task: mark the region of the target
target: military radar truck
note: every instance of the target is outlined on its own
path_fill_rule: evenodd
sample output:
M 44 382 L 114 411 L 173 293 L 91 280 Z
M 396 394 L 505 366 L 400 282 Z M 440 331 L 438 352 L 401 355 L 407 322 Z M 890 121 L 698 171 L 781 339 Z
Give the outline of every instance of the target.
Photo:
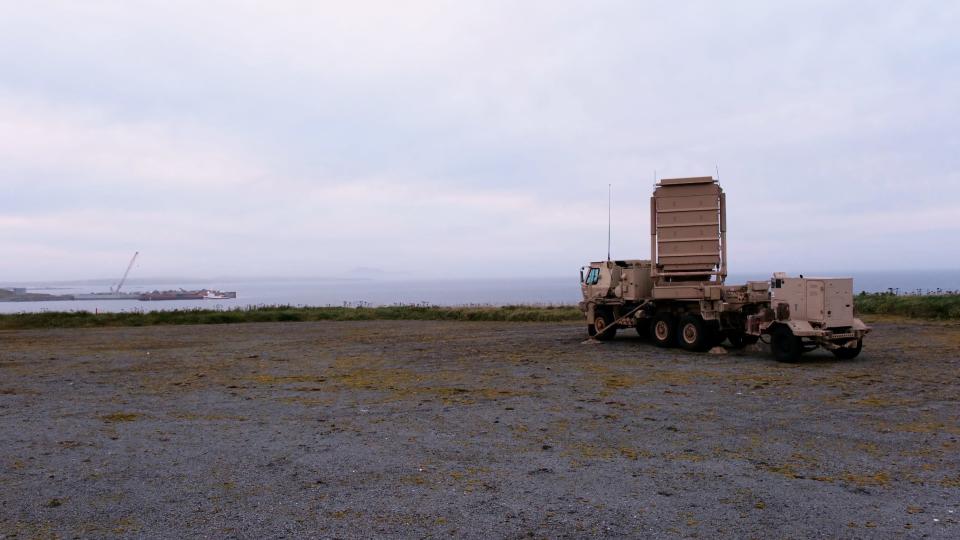
M 851 358 L 859 354 L 863 335 L 870 330 L 852 315 L 852 278 L 820 279 L 789 278 L 779 273 L 770 281 L 750 281 L 742 285 L 727 285 L 726 198 L 717 181 L 711 177 L 661 179 L 651 199 L 651 260 L 613 260 L 594 262 L 580 269 L 583 301 L 578 304 L 586 317 L 588 334 L 599 341 L 613 339 L 618 329 L 631 327 L 660 347 L 679 346 L 690 351 L 704 351 L 727 340 L 734 349 L 755 343 L 764 335 L 770 335 L 775 356 L 782 361 L 794 361 L 804 352 L 821 345 L 842 358 Z
M 727 273 L 726 208 L 725 194 L 713 177 L 661 179 L 651 199 L 651 260 L 616 260 L 593 262 L 580 270 L 583 299 L 579 306 L 586 316 L 589 335 L 600 340 L 613 339 L 618 328 L 634 327 L 640 335 L 648 335 L 654 344 L 663 347 L 679 346 L 692 351 L 706 350 L 726 339 L 734 346 L 744 346 L 760 338 L 746 331 L 747 316 L 756 314 L 769 305 L 769 282 L 761 281 L 732 286 L 724 284 Z

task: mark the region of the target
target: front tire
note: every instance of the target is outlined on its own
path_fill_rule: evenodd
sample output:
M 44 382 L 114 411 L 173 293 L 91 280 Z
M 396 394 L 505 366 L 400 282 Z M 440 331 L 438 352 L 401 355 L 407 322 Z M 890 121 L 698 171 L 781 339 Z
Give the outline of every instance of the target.
M 782 362 L 793 363 L 799 361 L 803 348 L 801 339 L 795 336 L 787 326 L 778 325 L 771 334 L 771 349 L 776 360 Z
M 675 319 L 671 313 L 660 313 L 655 316 L 650 326 L 650 338 L 654 345 L 663 348 L 672 347 L 676 342 L 676 324 Z
M 831 351 L 836 358 L 843 360 L 850 360 L 858 356 L 862 349 L 862 339 L 858 339 L 855 347 L 853 348 L 841 347 L 843 348 L 834 349 Z
M 607 341 L 615 338 L 617 329 L 613 323 L 615 319 L 610 311 L 604 310 L 602 311 L 597 311 L 594 316 L 594 322 L 592 326 L 592 337 L 601 341 Z
M 678 338 L 680 346 L 688 351 L 701 352 L 710 348 L 711 333 L 702 317 L 696 314 L 687 314 L 681 318 L 678 331 Z

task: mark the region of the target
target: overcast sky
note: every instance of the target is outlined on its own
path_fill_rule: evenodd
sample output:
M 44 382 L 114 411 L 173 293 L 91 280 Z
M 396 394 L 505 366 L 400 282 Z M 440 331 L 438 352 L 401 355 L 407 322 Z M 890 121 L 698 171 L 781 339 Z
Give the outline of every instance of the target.
M 613 184 L 613 255 L 620 258 L 649 257 L 649 197 L 655 177 L 719 175 L 729 201 L 730 271 L 960 268 L 960 2 L 643 2 L 635 1 L 267 2 L 24 2 L 0 1 L 0 281 L 110 277 L 120 273 L 135 250 L 142 252 L 135 276 L 344 276 L 361 267 L 407 277 L 559 276 L 606 255 L 607 184 Z

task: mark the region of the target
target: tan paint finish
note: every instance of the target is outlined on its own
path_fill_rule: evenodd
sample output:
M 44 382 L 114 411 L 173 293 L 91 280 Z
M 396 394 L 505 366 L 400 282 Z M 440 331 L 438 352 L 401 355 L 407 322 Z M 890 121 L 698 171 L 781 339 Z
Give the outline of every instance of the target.
M 853 278 L 800 278 L 786 277 L 779 273 L 775 277 L 781 282 L 781 287 L 771 289 L 771 307 L 776 311 L 778 304 L 785 303 L 789 306 L 791 321 L 807 321 L 828 328 L 840 328 L 853 326 L 855 320 L 853 310 Z
M 775 272 L 772 282 L 752 281 L 744 285 L 724 285 L 727 270 L 726 219 L 726 196 L 712 176 L 660 180 L 650 200 L 651 238 L 651 260 L 601 261 L 581 269 L 589 275 L 590 268 L 600 271 L 597 284 L 581 283 L 583 300 L 579 305 L 589 324 L 594 324 L 596 310 L 614 314 L 620 327 L 639 326 L 639 321 L 666 314 L 672 318 L 693 313 L 722 331 L 757 336 L 771 332 L 771 328 L 786 326 L 807 344 L 811 343 L 833 350 L 846 347 L 859 349 L 860 339 L 871 330 L 853 315 L 853 278 L 791 278 Z

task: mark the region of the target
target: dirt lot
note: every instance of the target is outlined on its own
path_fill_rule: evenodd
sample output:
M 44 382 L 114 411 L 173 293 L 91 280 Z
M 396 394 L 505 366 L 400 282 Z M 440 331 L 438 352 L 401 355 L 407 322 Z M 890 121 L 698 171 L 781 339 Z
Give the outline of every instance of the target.
M 367 537 L 371 536 L 494 537 L 910 537 L 960 537 L 960 324 L 879 321 L 860 358 L 843 362 L 819 351 L 797 365 L 779 365 L 757 350 L 718 356 L 658 350 L 625 332 L 612 344 L 584 344 L 581 326 L 572 324 L 373 321 L 0 332 L 0 537 Z

